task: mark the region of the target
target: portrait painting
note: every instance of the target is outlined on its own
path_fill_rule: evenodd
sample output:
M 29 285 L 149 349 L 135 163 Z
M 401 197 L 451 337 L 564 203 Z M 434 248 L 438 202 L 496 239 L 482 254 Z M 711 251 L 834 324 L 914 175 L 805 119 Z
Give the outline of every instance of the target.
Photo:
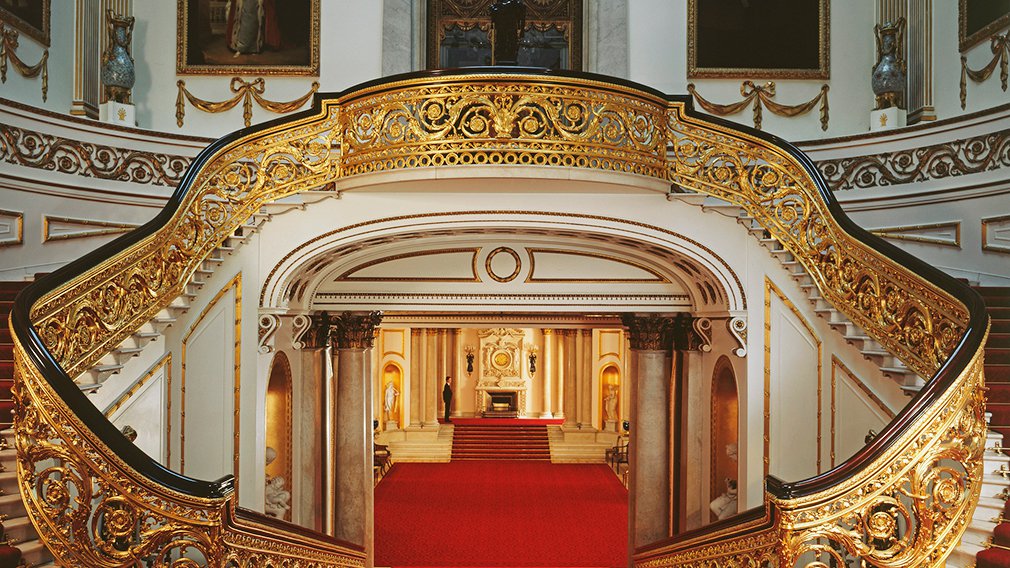
M 224 75 L 301 75 L 319 76 L 319 0 L 178 0 L 178 19 L 177 72 L 181 74 Z
M 46 47 L 50 47 L 50 0 L 0 0 L 0 20 L 24 34 L 40 42 Z
M 959 0 L 959 50 L 963 52 L 981 43 L 986 42 L 994 35 L 1010 25 L 1010 0 Z
M 692 78 L 737 78 L 754 79 L 777 78 L 804 79 L 829 79 L 829 0 L 688 0 L 688 76 Z

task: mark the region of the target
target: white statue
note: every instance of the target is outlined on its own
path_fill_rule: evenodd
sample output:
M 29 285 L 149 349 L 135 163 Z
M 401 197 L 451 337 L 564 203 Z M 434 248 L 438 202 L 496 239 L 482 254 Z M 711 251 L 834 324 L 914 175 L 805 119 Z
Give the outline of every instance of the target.
M 394 412 L 396 407 L 396 403 L 399 392 L 395 387 L 394 382 L 390 380 L 387 384 L 384 394 L 384 409 L 387 421 L 395 421 Z
M 609 386 L 608 394 L 604 399 L 604 419 L 607 421 L 617 421 L 617 410 L 618 398 L 616 394 L 617 388 L 613 385 Z
M 736 462 L 738 458 L 738 447 L 736 443 L 731 443 L 726 445 L 726 454 L 732 461 Z
M 726 491 L 710 503 L 710 508 L 719 520 L 725 519 L 737 513 L 737 494 L 738 492 L 736 480 L 727 478 L 725 481 L 727 487 Z
M 285 479 L 281 476 L 276 476 L 267 480 L 265 494 L 265 513 L 270 516 L 283 519 L 290 508 L 290 503 L 291 494 L 284 489 L 285 483 Z
M 283 519 L 290 508 L 290 500 L 291 496 L 290 492 L 284 489 L 286 481 L 283 476 L 279 476 L 271 477 L 268 473 L 266 477 L 265 498 L 265 513 L 269 516 Z M 265 453 L 266 466 L 269 466 L 276 459 L 277 455 L 276 450 L 268 446 Z

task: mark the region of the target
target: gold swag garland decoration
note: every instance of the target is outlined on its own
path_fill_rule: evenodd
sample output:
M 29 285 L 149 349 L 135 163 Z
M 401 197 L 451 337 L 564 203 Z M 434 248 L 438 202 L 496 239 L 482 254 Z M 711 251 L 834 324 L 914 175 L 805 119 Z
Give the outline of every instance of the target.
M 283 114 L 296 110 L 303 106 L 313 94 L 317 92 L 320 86 L 315 80 L 306 94 L 294 100 L 285 102 L 277 101 L 271 101 L 263 97 L 265 90 L 265 79 L 257 78 L 251 81 L 246 81 L 238 77 L 232 77 L 230 84 L 230 89 L 235 95 L 230 99 L 215 102 L 198 98 L 186 89 L 185 82 L 181 80 L 177 81 L 178 93 L 176 104 L 176 117 L 178 126 L 182 127 L 184 123 L 186 100 L 199 110 L 210 113 L 220 113 L 232 109 L 241 101 L 243 105 L 244 126 L 250 127 L 252 118 L 252 104 L 254 100 L 262 108 L 274 113 Z
M 990 39 L 990 47 L 993 57 L 987 65 L 975 71 L 967 67 L 967 56 L 962 53 L 961 58 L 960 102 L 963 111 L 966 107 L 966 96 L 967 78 L 971 78 L 974 83 L 981 83 L 987 80 L 994 73 L 997 63 L 999 64 L 1002 91 L 1007 91 L 1008 79 L 1008 61 L 1010 61 L 1010 30 L 1006 33 L 993 35 Z
M 43 102 L 47 102 L 48 84 L 48 60 L 49 50 L 45 49 L 38 64 L 29 65 L 19 58 L 16 51 L 19 46 L 19 34 L 17 30 L 8 27 L 5 22 L 0 21 L 0 34 L 2 38 L 0 42 L 0 82 L 5 83 L 7 78 L 8 60 L 20 74 L 27 79 L 37 77 L 41 72 L 42 82 L 41 88 Z
M 772 100 L 775 95 L 775 83 L 770 81 L 762 85 L 757 85 L 748 79 L 741 84 L 740 92 L 743 99 L 735 103 L 725 104 L 718 104 L 707 100 L 698 93 L 693 83 L 687 85 L 688 91 L 705 111 L 716 115 L 723 116 L 735 114 L 741 111 L 753 101 L 753 124 L 756 129 L 762 130 L 763 107 L 767 107 L 774 114 L 787 117 L 793 117 L 806 114 L 820 101 L 820 119 L 822 132 L 827 130 L 829 118 L 828 93 L 829 88 L 828 84 L 823 84 L 818 95 L 809 101 L 795 105 L 786 105 L 778 103 Z

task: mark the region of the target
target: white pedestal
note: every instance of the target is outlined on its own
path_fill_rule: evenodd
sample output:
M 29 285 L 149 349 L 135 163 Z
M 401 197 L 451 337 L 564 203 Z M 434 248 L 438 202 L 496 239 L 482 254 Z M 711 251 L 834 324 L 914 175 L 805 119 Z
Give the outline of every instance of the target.
M 132 127 L 136 127 L 135 106 L 131 104 L 124 104 L 113 101 L 109 101 L 100 105 L 100 120 L 109 123 Z
M 604 426 L 603 430 L 607 432 L 617 432 L 617 420 L 606 420 Z
M 397 421 L 394 420 L 390 420 L 386 422 L 385 426 L 385 430 L 387 431 L 396 430 L 398 429 L 398 425 Z
M 906 126 L 907 111 L 895 107 L 871 111 L 870 116 L 870 131 L 875 131 L 892 129 Z

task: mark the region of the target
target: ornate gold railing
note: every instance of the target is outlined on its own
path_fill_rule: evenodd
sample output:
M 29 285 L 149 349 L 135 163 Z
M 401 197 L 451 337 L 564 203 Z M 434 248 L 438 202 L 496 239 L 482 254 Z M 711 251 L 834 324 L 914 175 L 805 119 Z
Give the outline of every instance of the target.
M 772 478 L 758 524 L 750 516 L 636 552 L 641 565 L 759 565 L 776 560 L 783 566 L 862 557 L 870 566 L 927 566 L 946 556 L 963 531 L 979 492 L 983 442 L 981 350 L 988 320 L 974 293 L 854 226 L 838 208 L 808 160 L 791 146 L 770 136 L 693 114 L 689 101 L 604 77 L 525 70 L 501 73 L 485 69 L 470 73 L 439 72 L 394 78 L 318 98 L 312 111 L 231 135 L 212 145 L 196 159 L 167 208 L 151 223 L 43 279 L 20 296 L 11 319 L 16 338 L 18 479 L 32 519 L 60 562 L 69 566 L 113 566 L 140 559 L 153 566 L 187 554 L 199 565 L 259 565 L 299 557 L 310 565 L 360 565 L 363 551 L 279 528 L 243 529 L 228 480 L 211 484 L 169 473 L 126 442 L 71 382 L 174 299 L 204 258 L 263 203 L 355 175 L 414 168 L 484 165 L 584 168 L 645 176 L 721 197 L 747 208 L 807 268 L 825 297 L 917 372 L 934 378 L 872 444 L 828 474 L 789 485 Z

